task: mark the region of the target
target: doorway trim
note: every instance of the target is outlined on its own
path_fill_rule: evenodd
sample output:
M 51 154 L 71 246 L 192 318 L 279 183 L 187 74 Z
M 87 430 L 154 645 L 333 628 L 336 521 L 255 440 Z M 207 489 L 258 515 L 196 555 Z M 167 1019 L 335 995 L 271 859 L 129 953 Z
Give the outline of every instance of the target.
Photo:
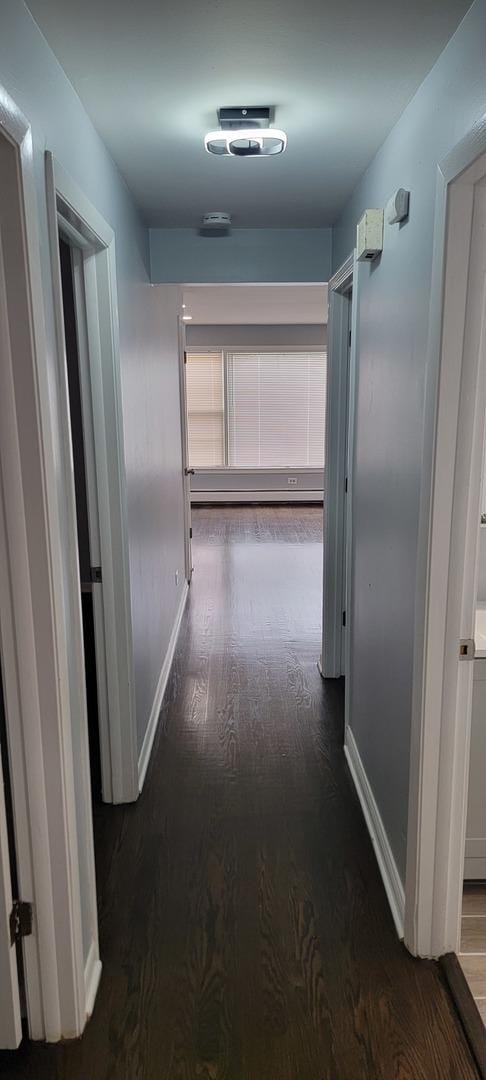
M 58 480 L 64 463 L 57 460 L 52 425 L 56 407 L 56 390 L 50 379 L 38 230 L 35 156 L 30 125 L 5 90 L 0 86 L 0 122 L 3 134 L 15 149 L 23 243 L 18 247 L 22 281 L 14 299 L 13 324 L 23 336 L 15 345 L 15 364 L 4 349 L 1 439 L 2 443 L 3 543 L 9 554 L 2 566 L 2 594 L 9 590 L 10 633 L 3 633 L 2 648 L 7 650 L 6 714 L 20 898 L 33 903 L 33 933 L 22 942 L 29 1037 L 51 1042 L 80 1035 L 88 1018 L 100 976 L 96 919 L 92 925 L 88 963 L 84 957 L 79 853 L 72 734 L 75 721 L 70 690 L 69 650 L 66 606 L 62 578 L 62 532 Z
M 192 558 L 191 494 L 191 475 L 188 450 L 187 390 L 186 381 L 186 356 L 185 325 L 181 317 L 178 318 L 179 383 L 180 389 L 180 414 L 182 469 L 182 478 L 184 509 L 184 541 L 185 563 L 185 578 L 188 585 L 191 583 L 193 571 Z
M 436 957 L 458 949 L 465 842 L 473 664 L 458 662 L 459 638 L 474 636 L 472 576 L 477 569 L 466 564 L 474 553 L 473 522 L 476 513 L 477 544 L 479 537 L 480 461 L 474 443 L 484 431 L 484 418 L 464 393 L 466 377 L 475 386 L 480 374 L 479 349 L 475 359 L 464 351 L 468 272 L 475 177 L 474 164 L 486 153 L 486 118 L 482 119 L 438 166 L 429 337 L 426 384 L 423 457 L 415 609 L 415 640 L 404 941 L 415 955 Z M 467 498 L 467 511 L 458 530 L 458 493 L 461 487 Z M 465 415 L 471 430 L 464 447 L 462 439 Z
M 116 281 L 115 242 L 114 232 L 48 150 L 45 155 L 47 200 L 59 377 L 66 458 L 72 461 L 72 455 L 59 250 L 59 232 L 81 252 L 74 283 L 78 294 L 82 289 L 86 324 L 79 336 L 80 362 L 90 381 L 94 445 L 94 468 L 97 493 L 97 524 L 102 572 L 96 630 L 104 636 L 105 664 L 100 674 L 101 684 L 106 686 L 105 706 L 99 712 L 103 800 L 107 802 L 120 803 L 135 801 L 139 793 L 128 544 L 126 479 L 125 474 Z M 79 573 L 74 486 L 66 483 L 65 497 L 70 505 L 70 581 L 73 594 L 79 591 Z M 80 619 L 77 630 L 78 686 L 84 682 L 83 644 Z
M 355 256 L 353 251 L 329 281 L 329 303 L 327 365 L 326 441 L 324 488 L 324 521 L 322 651 L 319 666 L 323 678 L 338 678 L 349 670 L 348 642 L 352 523 L 352 473 L 356 353 L 355 349 L 356 293 L 356 271 Z M 345 661 L 343 666 L 343 613 L 347 610 L 347 624 L 345 636 Z M 351 349 L 349 345 L 349 294 L 352 289 L 354 294 L 351 304 Z

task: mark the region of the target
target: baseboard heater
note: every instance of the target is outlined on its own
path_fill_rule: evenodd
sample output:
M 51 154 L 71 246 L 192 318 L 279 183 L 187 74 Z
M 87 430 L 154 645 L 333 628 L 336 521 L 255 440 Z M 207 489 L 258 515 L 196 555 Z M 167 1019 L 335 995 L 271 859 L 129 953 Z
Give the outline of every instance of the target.
M 283 504 L 306 503 L 323 504 L 323 492 L 318 490 L 297 490 L 289 491 L 282 489 L 280 490 L 200 490 L 191 492 L 191 504 L 195 506 L 200 505 L 230 503 L 279 503 Z

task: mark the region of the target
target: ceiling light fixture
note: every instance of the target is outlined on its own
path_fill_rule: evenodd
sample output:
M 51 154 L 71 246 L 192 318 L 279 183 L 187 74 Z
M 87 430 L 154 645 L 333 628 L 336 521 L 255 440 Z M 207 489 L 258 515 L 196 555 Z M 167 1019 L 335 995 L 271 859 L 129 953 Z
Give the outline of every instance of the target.
M 287 146 L 287 136 L 284 131 L 271 126 L 272 110 L 268 107 L 235 107 L 218 109 L 220 129 L 208 132 L 204 138 L 205 151 L 219 156 L 256 157 L 265 157 L 274 156 L 284 152 Z

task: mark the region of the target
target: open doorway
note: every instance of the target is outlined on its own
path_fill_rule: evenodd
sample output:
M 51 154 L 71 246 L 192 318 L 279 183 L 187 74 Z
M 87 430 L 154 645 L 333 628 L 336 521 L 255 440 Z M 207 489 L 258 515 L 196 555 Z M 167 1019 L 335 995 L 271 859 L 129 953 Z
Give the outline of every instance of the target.
M 486 995 L 486 905 L 486 789 L 484 783 L 486 762 L 484 674 L 486 649 L 482 634 L 485 601 L 483 504 L 486 395 L 486 138 L 482 135 L 483 153 L 478 155 L 481 143 L 476 131 L 441 163 L 438 189 L 436 305 L 438 335 L 432 342 L 429 368 L 430 442 L 432 489 L 423 491 L 424 563 L 423 590 L 420 595 L 425 617 L 417 630 L 415 730 L 412 746 L 405 935 L 406 945 L 418 955 L 443 956 L 452 963 L 451 987 L 463 986 L 459 998 L 468 993 L 462 970 L 483 1014 Z M 486 1062 L 484 1030 L 481 1051 Z
M 114 239 L 113 231 L 49 153 L 45 156 L 60 388 L 64 400 L 66 453 L 73 460 L 76 532 L 69 537 L 70 567 L 70 589 L 76 594 L 83 612 L 76 655 L 84 658 L 84 670 L 77 673 L 82 680 L 89 713 L 90 769 L 93 786 L 105 802 L 133 802 L 139 791 L 131 629 L 131 601 L 129 584 L 126 493 L 118 341 Z
M 235 510 L 244 507 L 274 506 L 299 508 L 305 505 L 319 509 L 323 500 L 326 393 L 327 325 L 327 287 L 323 284 L 275 285 L 239 285 L 184 286 L 182 319 L 185 341 L 183 424 L 187 435 L 186 470 L 189 480 L 188 496 L 192 508 Z
M 351 589 L 350 577 L 352 533 L 351 511 L 352 505 L 354 390 L 355 382 L 355 341 L 356 299 L 354 254 L 351 254 L 329 281 L 329 304 L 327 385 L 325 502 L 322 645 L 319 668 L 324 678 L 338 678 L 349 674 L 350 660 L 349 634 Z M 349 719 L 349 693 L 346 693 L 346 723 Z
M 96 486 L 94 459 L 95 451 L 94 444 L 89 371 L 81 369 L 78 327 L 86 323 L 84 295 L 79 282 L 76 290 L 74 267 L 81 268 L 81 251 L 60 234 L 59 245 L 65 348 L 69 401 L 71 440 L 74 471 L 79 568 L 79 584 L 81 597 L 90 766 L 92 796 L 96 802 L 102 795 L 101 751 L 100 746 L 99 695 L 105 709 L 107 696 L 102 611 L 94 609 L 99 607 L 95 593 L 102 581 L 101 566 L 94 565 L 91 553 L 92 545 L 99 557 L 99 527 L 95 494 Z M 91 514 L 88 493 L 88 460 L 91 473 Z
M 473 654 L 472 697 L 467 706 L 467 720 L 470 731 L 469 766 L 468 770 L 463 885 L 459 950 L 459 960 L 482 1021 L 486 1025 L 486 752 L 486 470 L 486 441 L 483 436 L 480 515 L 477 525 L 479 544 L 476 549 L 477 563 L 475 574 L 477 583 L 473 641 L 463 644 L 464 655 Z M 471 255 L 472 273 L 470 278 L 467 322 L 474 320 L 475 293 L 484 291 L 484 285 L 480 279 L 486 269 L 486 258 L 482 259 L 478 267 L 478 254 L 473 240 Z M 475 197 L 475 225 L 480 235 L 486 225 L 485 192 L 479 189 Z M 479 361 L 486 365 L 485 349 Z M 486 1050 L 486 1036 L 483 1044 Z

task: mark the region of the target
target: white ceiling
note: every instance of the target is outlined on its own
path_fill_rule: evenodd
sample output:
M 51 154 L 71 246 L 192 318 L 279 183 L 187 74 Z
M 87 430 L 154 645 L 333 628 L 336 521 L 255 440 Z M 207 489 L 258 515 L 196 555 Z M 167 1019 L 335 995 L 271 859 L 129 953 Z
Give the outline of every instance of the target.
M 183 295 L 185 313 L 193 317 L 189 325 L 202 324 L 210 325 L 245 324 L 321 324 L 327 322 L 327 285 L 246 285 L 184 286 Z
M 470 0 L 309 0 L 103 0 L 28 0 L 28 5 L 124 175 L 149 225 L 197 227 L 204 211 L 231 211 L 234 226 L 309 227 L 331 225 L 363 170 L 444 47 L 470 4 Z M 204 131 L 216 126 L 216 110 L 219 105 L 276 105 L 276 124 L 289 132 L 286 154 L 270 159 L 219 159 L 203 152 Z

